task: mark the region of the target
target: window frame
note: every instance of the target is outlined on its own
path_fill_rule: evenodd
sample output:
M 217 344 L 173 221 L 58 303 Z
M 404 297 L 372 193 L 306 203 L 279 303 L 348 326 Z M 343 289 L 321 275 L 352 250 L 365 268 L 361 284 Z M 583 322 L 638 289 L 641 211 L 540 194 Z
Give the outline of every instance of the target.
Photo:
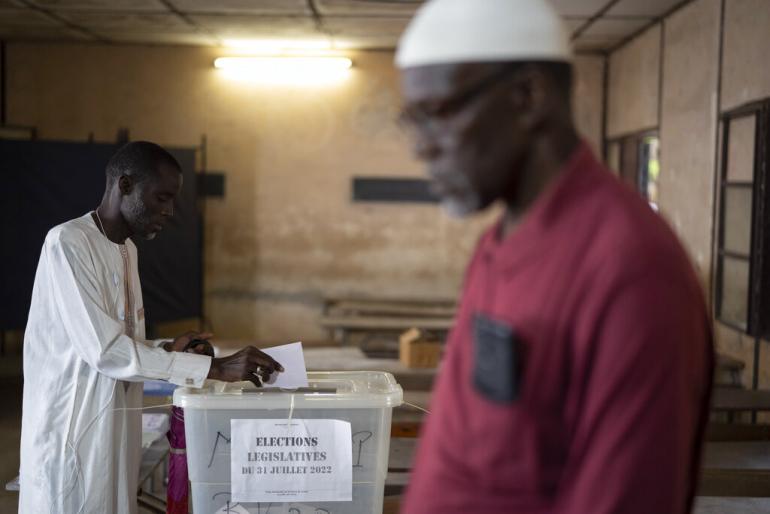
M 618 160 L 616 172 L 620 180 L 639 193 L 645 200 L 649 201 L 647 186 L 649 180 L 649 176 L 643 176 L 641 172 L 641 164 L 643 155 L 643 143 L 646 138 L 653 137 L 660 140 L 660 132 L 658 128 L 650 128 L 625 134 L 608 139 L 607 143 L 608 153 L 610 145 L 618 145 Z M 631 148 L 634 154 L 634 158 L 630 161 L 631 166 L 628 166 L 628 155 L 627 148 Z M 630 167 L 633 167 L 633 176 L 628 173 Z
M 714 290 L 714 318 L 725 326 L 755 337 L 770 337 L 770 316 L 761 316 L 770 306 L 770 256 L 767 251 L 770 246 L 770 181 L 768 175 L 768 154 L 770 147 L 768 132 L 770 125 L 770 99 L 751 103 L 723 113 L 720 117 L 721 133 L 718 190 L 719 197 Z M 752 199 L 748 255 L 726 249 L 726 194 L 728 189 L 752 188 Z M 730 130 L 732 122 L 753 116 L 755 120 L 753 169 L 751 182 L 728 180 Z M 723 317 L 722 304 L 724 289 L 724 257 L 749 263 L 745 327 Z

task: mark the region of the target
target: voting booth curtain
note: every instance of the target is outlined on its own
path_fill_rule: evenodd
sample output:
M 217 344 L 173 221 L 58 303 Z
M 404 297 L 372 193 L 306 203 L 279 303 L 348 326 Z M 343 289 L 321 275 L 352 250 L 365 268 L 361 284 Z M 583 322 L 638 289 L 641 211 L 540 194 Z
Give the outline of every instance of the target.
M 50 141 L 26 141 L 0 140 L 0 171 L 2 179 L 0 198 L 0 325 L 1 330 L 23 329 L 26 323 L 37 264 L 46 234 L 50 228 L 91 211 L 100 203 L 104 191 L 106 163 L 120 145 Z M 181 164 L 184 176 L 183 190 L 176 203 L 174 216 L 158 237 L 151 241 L 133 240 L 138 247 L 139 269 L 142 286 L 148 335 L 153 335 L 153 325 L 157 323 L 202 316 L 202 222 L 196 200 L 195 149 L 167 148 Z

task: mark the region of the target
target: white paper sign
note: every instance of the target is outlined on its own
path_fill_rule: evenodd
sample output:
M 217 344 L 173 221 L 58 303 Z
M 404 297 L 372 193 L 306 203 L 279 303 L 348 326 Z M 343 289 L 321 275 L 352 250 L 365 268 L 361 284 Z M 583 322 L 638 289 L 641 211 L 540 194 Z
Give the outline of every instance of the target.
M 233 502 L 352 501 L 352 456 L 351 427 L 349 422 L 338 420 L 314 419 L 231 419 L 231 493 Z
M 283 345 L 263 349 L 262 351 L 269 355 L 283 366 L 285 371 L 271 374 L 270 381 L 262 383 L 264 388 L 275 387 L 289 389 L 294 389 L 309 386 L 302 347 L 301 341 L 289 344 Z

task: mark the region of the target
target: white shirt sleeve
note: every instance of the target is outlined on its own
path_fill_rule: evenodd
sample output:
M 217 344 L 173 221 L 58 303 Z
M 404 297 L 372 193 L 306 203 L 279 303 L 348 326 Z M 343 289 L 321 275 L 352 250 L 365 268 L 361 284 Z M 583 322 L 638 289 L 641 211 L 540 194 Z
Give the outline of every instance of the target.
M 114 379 L 133 381 L 160 379 L 179 385 L 201 387 L 208 374 L 212 358 L 203 355 L 169 352 L 154 346 L 156 341 L 133 340 L 124 333 L 122 324 L 113 318 L 106 309 L 97 274 L 87 250 L 89 245 L 87 240 L 71 241 L 77 237 L 58 232 L 49 234 L 45 246 L 49 277 L 58 311 L 69 339 L 78 355 L 95 370 Z
M 158 339 L 154 340 L 148 340 L 147 342 L 151 345 L 156 348 L 162 347 L 162 345 L 168 342 L 173 342 L 173 339 Z

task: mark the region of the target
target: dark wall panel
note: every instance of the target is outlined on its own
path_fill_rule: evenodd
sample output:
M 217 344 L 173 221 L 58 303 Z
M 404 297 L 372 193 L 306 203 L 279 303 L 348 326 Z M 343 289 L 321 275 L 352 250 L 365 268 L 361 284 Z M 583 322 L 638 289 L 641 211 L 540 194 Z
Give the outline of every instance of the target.
M 352 200 L 358 202 L 406 202 L 429 203 L 437 203 L 438 199 L 429 189 L 429 181 L 423 179 L 403 178 L 384 178 L 354 177 L 352 184 Z
M 117 145 L 47 141 L 22 141 L 0 140 L 0 329 L 21 329 L 26 323 L 34 277 L 43 241 L 48 230 L 54 226 L 93 210 L 101 200 L 105 184 L 104 171 L 107 162 L 116 149 Z M 155 240 L 147 242 L 137 241 L 145 307 L 149 332 L 153 322 L 201 316 L 201 269 L 200 218 L 196 205 L 194 149 L 169 149 L 182 165 L 185 175 L 184 186 L 173 221 Z

